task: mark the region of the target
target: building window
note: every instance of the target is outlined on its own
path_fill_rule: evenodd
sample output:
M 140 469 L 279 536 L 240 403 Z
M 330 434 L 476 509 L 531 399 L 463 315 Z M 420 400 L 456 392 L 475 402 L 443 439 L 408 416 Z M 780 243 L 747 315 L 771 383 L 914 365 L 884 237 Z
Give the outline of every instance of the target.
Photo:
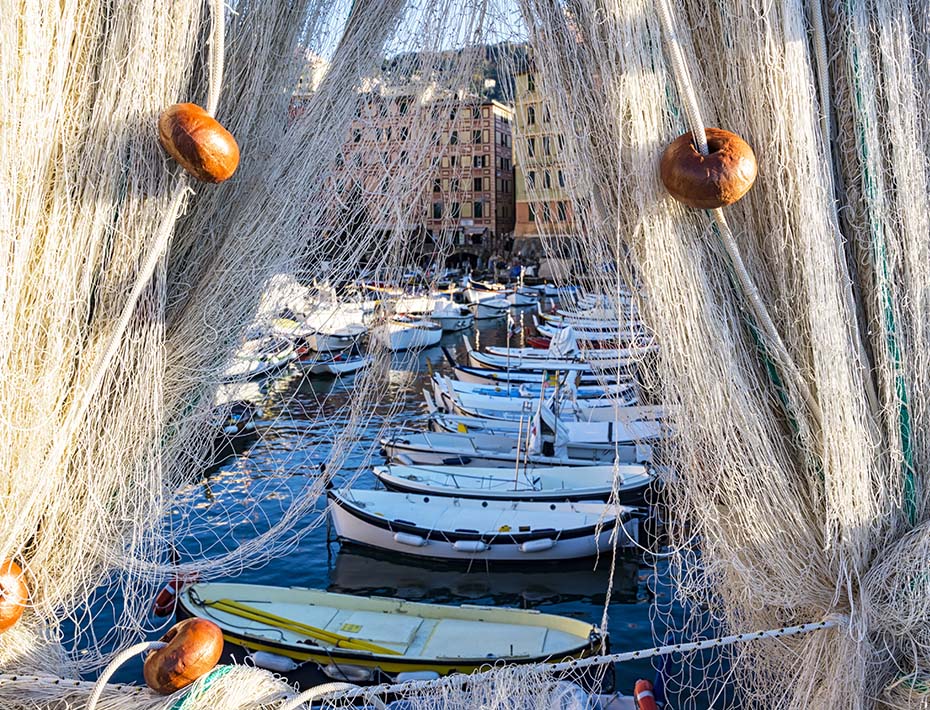
M 562 134 L 559 134 L 557 138 L 558 138 L 558 148 L 560 152 L 565 150 L 564 149 L 564 138 Z
M 547 136 L 543 138 L 543 150 L 545 156 L 551 156 L 551 138 Z
M 551 216 L 549 203 L 545 202 L 542 206 L 542 211 L 543 221 L 547 223 L 551 222 Z
M 532 92 L 536 90 L 535 82 L 535 78 L 533 74 L 527 74 L 527 85 L 528 91 Z
M 479 192 L 483 191 L 483 177 L 473 177 L 473 192 Z
M 408 156 L 407 151 L 400 151 L 399 156 L 399 164 L 401 165 L 405 165 L 407 164 Z M 548 177 L 548 172 L 547 175 Z
M 453 219 L 460 219 L 460 204 L 457 202 L 452 202 L 450 208 L 450 217 Z
M 398 102 L 398 109 L 400 115 L 407 115 L 409 108 L 409 101 L 406 99 L 400 99 Z
M 433 219 L 437 220 L 442 219 L 443 203 L 441 202 L 434 202 L 432 206 L 432 215 Z
M 402 126 L 400 129 L 400 141 L 407 141 L 409 137 L 409 128 L 406 126 Z
M 450 166 L 451 168 L 455 168 L 457 164 L 457 156 L 453 155 L 451 156 L 450 157 Z
M 484 203 L 480 201 L 475 201 L 473 207 L 473 213 L 475 218 L 483 218 L 484 216 L 483 205 Z
M 558 170 L 558 184 L 560 188 L 564 188 L 565 186 L 565 182 L 563 172 L 562 170 Z
M 532 105 L 527 108 L 527 121 L 528 125 L 534 125 L 536 122 L 536 116 L 535 109 Z
M 557 208 L 558 220 L 563 223 L 567 218 L 566 203 L 561 201 L 557 203 Z
M 472 112 L 472 118 L 475 120 L 480 120 L 481 116 L 481 107 L 479 106 L 474 106 Z
M 529 171 L 527 174 L 527 187 L 530 189 L 535 189 L 536 175 L 535 171 Z
M 450 135 L 450 139 L 449 141 L 450 145 L 457 145 L 458 143 L 458 132 L 455 130 L 453 130 Z
M 486 154 L 482 155 L 482 167 L 486 168 L 489 167 L 490 161 L 490 156 Z
M 480 155 L 474 155 L 473 158 L 473 168 L 478 168 L 482 166 L 482 156 Z
M 392 137 L 392 129 L 391 127 L 387 127 L 385 132 L 386 138 L 387 141 L 391 141 Z
M 450 116 L 450 121 L 454 121 L 456 119 L 457 115 L 457 109 L 453 107 L 450 111 L 449 118 Z
M 536 212 L 535 207 L 533 203 L 528 203 L 528 219 L 531 223 L 536 221 Z
M 475 144 L 480 144 L 481 142 L 481 130 L 474 130 L 472 133 L 472 142 Z
M 459 192 L 459 182 L 458 178 L 451 178 L 450 183 L 450 192 Z
M 380 117 L 385 118 L 386 118 L 388 114 L 387 107 L 384 103 L 380 103 L 379 106 L 379 113 Z
M 529 157 L 535 157 L 535 138 L 530 137 L 527 141 L 527 151 Z
M 552 187 L 551 182 L 551 176 L 549 171 L 545 171 L 543 175 L 543 186 L 545 189 L 549 189 Z
M 548 124 L 551 120 L 551 112 L 547 103 L 543 108 L 543 121 Z
M 441 188 L 441 182 L 440 178 L 434 178 L 433 183 L 432 190 L 435 194 L 436 193 L 440 192 Z
M 360 129 L 355 129 L 353 132 L 353 142 L 358 143 L 360 142 L 362 137 L 362 133 Z

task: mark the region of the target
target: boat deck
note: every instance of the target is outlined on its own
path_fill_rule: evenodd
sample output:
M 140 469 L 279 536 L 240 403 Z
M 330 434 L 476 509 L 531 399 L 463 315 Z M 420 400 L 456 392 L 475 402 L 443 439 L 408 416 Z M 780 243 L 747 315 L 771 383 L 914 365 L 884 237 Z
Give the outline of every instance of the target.
M 540 626 L 532 626 L 463 619 L 433 619 L 407 614 L 400 610 L 393 613 L 337 608 L 311 604 L 276 602 L 246 601 L 249 607 L 352 639 L 370 643 L 409 658 L 439 659 L 528 658 L 558 654 L 578 645 L 583 640 L 565 632 Z M 212 608 L 209 615 L 225 627 L 290 644 L 306 643 L 326 647 L 331 645 L 293 630 L 275 627 L 228 612 Z

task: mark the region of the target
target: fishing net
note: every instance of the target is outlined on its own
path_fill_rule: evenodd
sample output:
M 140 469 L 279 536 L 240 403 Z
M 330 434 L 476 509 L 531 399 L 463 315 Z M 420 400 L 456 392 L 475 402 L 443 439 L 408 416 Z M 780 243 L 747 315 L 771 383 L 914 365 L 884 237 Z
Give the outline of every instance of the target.
M 254 485 L 230 475 L 212 486 L 209 506 L 198 492 L 216 429 L 239 394 L 217 394 L 234 354 L 284 308 L 322 312 L 335 286 L 358 277 L 390 283 L 416 263 L 425 246 L 420 224 L 438 165 L 454 140 L 444 116 L 473 107 L 487 42 L 527 39 L 530 51 L 504 53 L 516 83 L 503 89 L 523 112 L 533 101 L 551 126 L 548 142 L 514 141 L 513 162 L 531 163 L 531 149 L 554 153 L 550 175 L 523 187 L 539 208 L 536 230 L 560 280 L 608 296 L 606 307 L 625 326 L 638 313 L 660 351 L 641 362 L 642 398 L 670 410 L 673 435 L 659 454 L 667 479 L 675 604 L 654 607 L 659 643 L 829 619 L 837 625 L 814 633 L 733 646 L 724 664 L 688 653 L 665 669 L 676 707 L 688 707 L 718 679 L 738 689 L 739 707 L 922 707 L 927 669 L 927 460 L 928 156 L 930 124 L 921 102 L 930 87 L 930 11 L 924 4 L 892 0 L 810 3 L 520 0 L 514 5 L 478 0 L 201 2 L 63 0 L 58 4 L 16 3 L 1 15 L 0 201 L 3 469 L 0 557 L 21 562 L 32 594 L 22 623 L 0 637 L 3 707 L 81 707 L 90 689 L 52 681 L 101 668 L 112 650 L 153 632 L 150 599 L 167 577 L 222 577 L 288 552 L 325 519 L 319 501 L 333 470 L 361 474 L 372 452 L 352 459 L 357 430 L 389 414 L 405 383 L 389 381 L 386 354 L 373 344 L 374 361 L 333 420 L 324 400 L 311 420 L 288 428 L 293 456 L 277 461 L 275 474 Z M 742 201 L 720 213 L 689 210 L 670 199 L 658 179 L 658 159 L 671 139 L 704 123 L 736 131 L 754 147 L 760 165 L 757 184 Z M 158 113 L 179 100 L 207 105 L 237 139 L 244 159 L 234 179 L 217 186 L 193 183 L 157 144 Z M 400 690 L 412 707 L 554 707 L 571 694 L 546 668 L 516 669 Z M 262 671 L 236 668 L 183 707 L 273 707 L 292 692 Z M 404 110 L 409 128 L 403 151 L 377 148 L 384 112 Z M 114 685 L 98 707 L 171 707 L 173 702 Z M 450 211 L 432 247 L 435 264 L 452 251 L 455 218 Z M 552 181 L 565 185 L 571 217 L 549 198 Z M 92 623 L 106 614 L 114 621 L 101 636 Z M 287 425 L 286 405 L 268 415 Z M 229 505 L 247 497 L 248 516 Z

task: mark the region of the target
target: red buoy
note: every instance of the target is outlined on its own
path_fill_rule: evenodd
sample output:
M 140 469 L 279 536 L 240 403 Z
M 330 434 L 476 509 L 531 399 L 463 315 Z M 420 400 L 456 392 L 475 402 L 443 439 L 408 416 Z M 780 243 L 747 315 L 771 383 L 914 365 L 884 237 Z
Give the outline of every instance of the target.
M 634 689 L 634 698 L 636 706 L 639 710 L 657 710 L 657 706 L 654 695 L 652 683 L 647 680 L 640 679 L 635 682 Z

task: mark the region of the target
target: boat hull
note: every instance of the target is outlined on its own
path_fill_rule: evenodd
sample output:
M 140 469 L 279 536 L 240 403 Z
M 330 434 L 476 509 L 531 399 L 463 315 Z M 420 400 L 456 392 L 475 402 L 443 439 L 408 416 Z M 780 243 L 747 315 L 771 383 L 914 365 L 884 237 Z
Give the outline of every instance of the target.
M 492 662 L 523 663 L 541 663 L 559 661 L 565 658 L 580 658 L 596 653 L 607 640 L 595 627 L 566 618 L 516 610 L 420 604 L 376 597 L 356 597 L 358 607 L 349 607 L 344 611 L 355 609 L 367 618 L 362 623 L 379 627 L 378 618 L 385 614 L 404 623 L 403 618 L 439 621 L 489 621 L 488 628 L 494 628 L 499 622 L 517 629 L 550 630 L 561 635 L 567 643 L 552 651 L 543 645 L 541 652 L 524 655 L 487 657 L 477 653 L 460 657 L 451 655 L 413 656 L 386 652 L 386 648 L 353 648 L 331 643 L 321 644 L 312 638 L 300 638 L 297 634 L 275 633 L 276 625 L 257 622 L 254 618 L 235 616 L 223 611 L 224 604 L 247 605 L 245 613 L 275 611 L 277 606 L 260 600 L 239 601 L 244 595 L 234 596 L 236 588 L 255 589 L 259 595 L 266 589 L 274 594 L 289 593 L 297 600 L 306 597 L 350 598 L 345 595 L 327 594 L 299 588 L 272 588 L 253 585 L 204 585 L 196 584 L 179 594 L 176 614 L 178 618 L 205 618 L 221 625 L 227 654 L 234 648 L 251 652 L 262 651 L 291 659 L 296 662 L 314 664 L 332 677 L 342 668 L 348 673 L 366 669 L 372 672 L 370 681 L 384 680 L 379 673 L 394 677 L 400 672 L 431 671 L 443 676 L 455 673 L 471 673 Z M 225 588 L 224 593 L 211 594 L 211 587 Z M 473 646 L 480 642 L 475 639 L 462 639 Z M 279 621 L 291 622 L 278 616 Z M 428 641 L 436 643 L 435 636 Z
M 489 320 L 504 317 L 509 310 L 510 304 L 505 301 L 500 301 L 500 299 L 491 299 L 471 304 L 476 320 Z M 491 303 L 490 300 L 496 300 L 500 303 Z
M 596 501 L 607 501 L 612 493 L 612 486 L 608 484 L 580 489 L 569 488 L 546 490 L 533 490 L 524 488 L 517 490 L 504 490 L 470 489 L 464 486 L 456 488 L 432 485 L 427 481 L 412 480 L 408 477 L 392 475 L 390 469 L 385 467 L 375 467 L 374 474 L 388 490 L 421 495 L 439 495 L 471 499 L 511 500 L 537 502 Z M 652 481 L 647 476 L 638 477 L 633 485 L 621 485 L 617 492 L 617 502 L 623 505 L 642 506 L 646 501 L 646 494 Z M 534 470 L 530 469 L 528 474 L 531 478 Z
M 625 526 L 627 535 L 620 534 L 619 546 L 638 538 L 638 519 L 627 516 L 621 522 L 616 518 L 609 518 L 600 526 L 588 526 L 570 531 L 538 530 L 528 533 L 502 533 L 492 536 L 474 531 L 443 531 L 429 530 L 401 521 L 384 519 L 347 506 L 344 500 L 330 493 L 330 512 L 337 537 L 342 541 L 395 553 L 417 557 L 469 563 L 475 561 L 518 563 L 525 562 L 534 563 L 591 558 L 614 549 L 611 539 L 615 525 L 619 522 Z

